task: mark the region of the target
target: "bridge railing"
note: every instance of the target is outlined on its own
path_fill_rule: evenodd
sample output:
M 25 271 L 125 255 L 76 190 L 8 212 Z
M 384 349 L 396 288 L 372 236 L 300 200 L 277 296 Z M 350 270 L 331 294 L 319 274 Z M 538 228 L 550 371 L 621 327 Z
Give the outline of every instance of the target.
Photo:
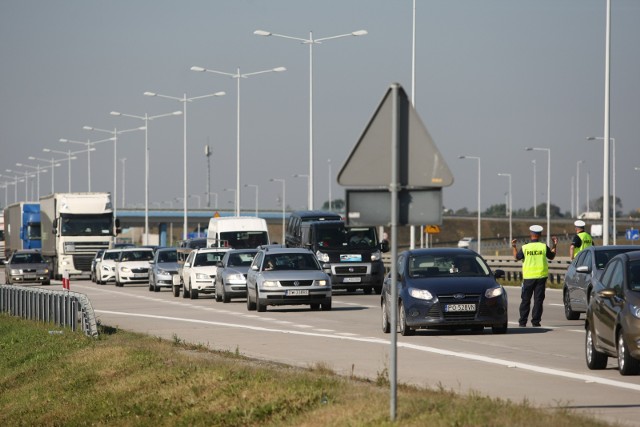
M 26 319 L 44 322 L 49 322 L 64 327 L 68 327 L 75 331 L 79 328 L 88 336 L 94 337 L 98 336 L 97 324 L 93 308 L 87 296 L 81 293 L 28 287 L 16 285 L 0 285 L 0 311 Z
M 517 261 L 511 256 L 483 256 L 492 270 L 500 269 L 505 271 L 507 280 L 522 280 L 522 261 Z M 562 283 L 567 269 L 571 261 L 569 257 L 556 257 L 554 260 L 548 261 L 549 269 L 549 274 L 548 278 L 551 283 Z M 386 271 L 390 270 L 391 257 L 389 251 L 382 256 Z

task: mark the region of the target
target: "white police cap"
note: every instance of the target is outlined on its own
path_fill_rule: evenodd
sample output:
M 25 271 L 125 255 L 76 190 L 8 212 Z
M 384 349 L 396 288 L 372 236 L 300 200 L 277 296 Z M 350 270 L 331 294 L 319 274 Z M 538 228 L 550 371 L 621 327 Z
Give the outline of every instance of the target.
M 576 220 L 574 223 L 575 226 L 580 228 L 584 228 L 586 224 L 585 223 L 584 221 L 580 220 Z
M 529 230 L 534 233 L 538 234 L 542 233 L 543 229 L 543 227 L 539 225 L 533 225 L 529 227 Z

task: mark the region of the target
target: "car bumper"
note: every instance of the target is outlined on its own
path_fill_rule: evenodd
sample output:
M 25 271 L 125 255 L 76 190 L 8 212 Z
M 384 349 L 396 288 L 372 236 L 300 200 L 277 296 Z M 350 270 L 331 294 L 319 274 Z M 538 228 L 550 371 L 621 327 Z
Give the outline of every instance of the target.
M 149 278 L 148 274 L 142 275 L 144 274 L 138 273 L 134 275 L 133 274 L 129 275 L 121 274 L 118 279 L 120 283 L 147 283 Z
M 412 299 L 403 301 L 405 309 L 405 320 L 407 325 L 413 328 L 435 328 L 485 326 L 502 326 L 508 321 L 507 304 L 506 299 L 498 298 L 494 298 L 480 303 L 476 303 L 475 311 L 446 311 L 445 304 L 438 302 L 433 303 L 425 301 Z
M 204 294 L 216 292 L 215 291 L 215 282 L 211 280 L 202 281 L 198 280 L 197 280 L 191 284 L 192 288 L 196 290 L 200 293 L 206 293 Z
M 246 283 L 239 284 L 227 283 L 223 285 L 224 287 L 224 292 L 227 297 L 231 298 L 242 297 L 246 297 L 247 293 Z
M 49 281 L 49 277 L 48 274 L 42 274 L 26 275 L 20 274 L 22 275 L 10 275 L 10 279 L 11 283 L 41 283 Z
M 173 280 L 172 276 L 168 275 L 162 275 L 160 276 L 156 276 L 154 283 L 156 287 L 172 287 L 173 285 Z
M 332 287 L 335 289 L 358 289 L 364 286 L 372 286 L 381 288 L 384 280 L 384 264 L 381 262 L 363 263 L 343 263 L 323 264 L 323 270 L 331 277 Z M 348 270 L 353 268 L 353 273 Z
M 269 290 L 261 289 L 259 295 L 259 300 L 261 304 L 268 305 L 303 305 L 319 303 L 323 303 L 331 300 L 331 288 L 318 290 L 309 290 L 309 295 L 287 295 L 287 290 L 283 289 L 273 290 Z

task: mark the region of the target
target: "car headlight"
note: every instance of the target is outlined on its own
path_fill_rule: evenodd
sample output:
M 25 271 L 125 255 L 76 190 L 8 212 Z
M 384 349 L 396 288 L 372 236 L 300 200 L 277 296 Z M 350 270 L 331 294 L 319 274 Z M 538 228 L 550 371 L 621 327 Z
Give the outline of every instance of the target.
M 37 274 L 48 274 L 49 271 L 48 268 L 44 268 L 46 269 L 41 269 L 37 270 Z
M 230 281 L 245 281 L 245 279 L 243 275 L 241 274 L 230 274 L 227 280 Z
M 318 286 L 325 286 L 327 285 L 327 281 L 325 280 L 317 280 L 316 282 Z
M 129 268 L 125 266 L 121 266 L 120 269 L 120 271 L 128 273 L 129 272 L 131 272 L 130 268 Z
M 431 300 L 433 299 L 433 295 L 427 290 L 418 289 L 414 288 L 409 288 L 409 293 L 413 298 L 425 300 Z
M 640 319 L 640 307 L 635 305 L 631 305 L 630 308 L 630 310 L 633 316 L 639 319 Z
M 196 273 L 196 280 L 206 280 L 210 278 L 209 275 L 202 273 Z
M 500 296 L 504 293 L 504 289 L 500 286 L 496 287 L 494 287 L 486 290 L 485 293 L 485 297 L 488 298 L 494 298 Z
M 21 271 L 18 269 L 11 269 L 10 272 L 11 275 L 16 275 L 21 274 Z
M 158 275 L 169 275 L 170 273 L 168 271 L 161 269 L 160 268 L 157 272 Z
M 316 254 L 317 259 L 321 262 L 325 263 L 329 262 L 330 259 L 328 254 L 320 251 L 317 251 Z
M 377 261 L 381 259 L 381 252 L 378 250 L 374 252 L 372 252 L 371 257 L 371 261 Z
M 278 282 L 277 281 L 267 280 L 262 283 L 263 287 L 276 287 L 278 286 Z

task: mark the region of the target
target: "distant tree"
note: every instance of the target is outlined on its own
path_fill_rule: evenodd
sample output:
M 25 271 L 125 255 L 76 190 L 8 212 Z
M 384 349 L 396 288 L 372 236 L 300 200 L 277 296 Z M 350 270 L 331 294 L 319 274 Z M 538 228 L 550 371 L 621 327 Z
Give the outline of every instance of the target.
M 345 201 L 342 199 L 335 199 L 331 201 L 331 209 L 335 211 L 341 211 L 345 209 L 346 205 Z M 329 201 L 325 201 L 322 206 L 322 210 L 329 210 L 330 206 L 329 205 Z
M 599 197 L 591 202 L 590 205 L 591 210 L 594 211 L 603 212 L 603 197 Z M 616 208 L 616 216 L 620 216 L 622 212 L 621 210 L 623 206 L 620 198 L 616 197 L 615 210 Z M 613 196 L 610 196 L 609 211 L 609 215 L 612 216 L 614 207 L 613 204 Z
M 466 207 L 459 209 L 455 211 L 455 215 L 463 216 L 467 216 L 471 214 Z
M 508 213 L 506 208 L 506 204 L 497 204 L 491 206 L 484 211 L 483 215 L 489 216 L 492 217 L 507 216 Z

